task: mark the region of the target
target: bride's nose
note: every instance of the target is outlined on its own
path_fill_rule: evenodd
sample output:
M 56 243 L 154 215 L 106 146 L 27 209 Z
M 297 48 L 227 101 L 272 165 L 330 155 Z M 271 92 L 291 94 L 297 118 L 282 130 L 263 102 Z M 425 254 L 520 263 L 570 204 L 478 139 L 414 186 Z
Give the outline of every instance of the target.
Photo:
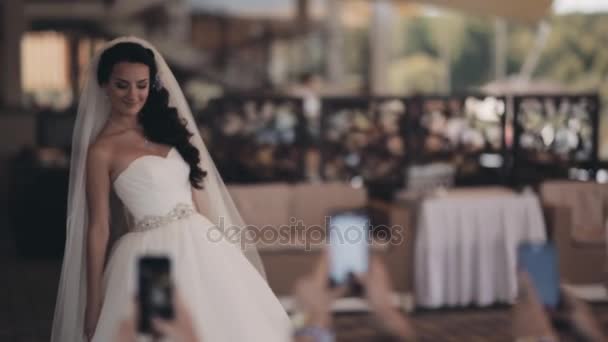
M 128 92 L 127 97 L 128 100 L 132 101 L 136 101 L 138 97 L 137 91 L 136 87 L 131 87 Z

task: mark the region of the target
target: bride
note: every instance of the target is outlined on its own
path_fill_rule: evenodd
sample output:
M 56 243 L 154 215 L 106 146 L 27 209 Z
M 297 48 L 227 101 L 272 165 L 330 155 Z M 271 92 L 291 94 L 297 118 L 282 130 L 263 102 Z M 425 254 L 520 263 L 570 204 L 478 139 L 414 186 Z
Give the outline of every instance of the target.
M 132 36 L 111 41 L 93 58 L 80 100 L 73 138 L 68 205 L 67 240 L 53 324 L 52 341 L 62 342 L 81 341 L 110 341 L 114 339 L 120 321 L 130 314 L 130 304 L 135 294 L 136 260 L 141 254 L 161 253 L 171 257 L 174 283 L 192 315 L 199 337 L 204 341 L 286 341 L 289 335 L 289 319 L 266 282 L 261 264 L 255 248 L 227 238 L 216 238 L 223 228 L 245 227 L 203 143 L 181 89 L 161 55 L 147 42 Z

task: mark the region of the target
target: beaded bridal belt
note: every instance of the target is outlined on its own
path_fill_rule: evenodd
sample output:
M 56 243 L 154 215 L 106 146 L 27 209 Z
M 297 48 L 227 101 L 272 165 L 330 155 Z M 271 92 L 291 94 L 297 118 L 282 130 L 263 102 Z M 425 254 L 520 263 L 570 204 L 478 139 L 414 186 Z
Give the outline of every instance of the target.
M 179 220 L 184 219 L 189 217 L 197 211 L 194 208 L 191 204 L 178 203 L 170 212 L 163 216 L 149 215 L 144 216 L 141 220 L 137 221 L 133 231 L 137 232 L 141 232 L 161 227 L 168 224 Z

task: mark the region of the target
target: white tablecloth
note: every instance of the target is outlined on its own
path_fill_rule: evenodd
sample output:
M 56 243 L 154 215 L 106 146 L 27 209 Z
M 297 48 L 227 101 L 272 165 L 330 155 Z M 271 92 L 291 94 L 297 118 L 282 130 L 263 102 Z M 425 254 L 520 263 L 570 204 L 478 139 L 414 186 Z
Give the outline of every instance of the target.
M 426 199 L 421 203 L 417 223 L 417 233 L 415 249 L 415 295 L 417 305 L 424 307 L 457 306 L 476 305 L 483 306 L 498 302 L 512 302 L 516 295 L 516 251 L 519 244 L 526 241 L 541 242 L 546 240 L 545 226 L 538 198 L 533 194 L 520 194 L 494 189 L 484 190 L 460 190 L 441 196 Z

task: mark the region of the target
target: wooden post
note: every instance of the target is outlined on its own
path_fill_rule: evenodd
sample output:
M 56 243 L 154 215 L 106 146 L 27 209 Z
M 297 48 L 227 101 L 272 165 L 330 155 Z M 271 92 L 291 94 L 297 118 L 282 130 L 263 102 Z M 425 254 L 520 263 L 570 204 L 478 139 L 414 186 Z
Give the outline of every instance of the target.
M 25 24 L 24 5 L 22 0 L 2 0 L 0 3 L 0 105 L 6 107 L 21 108 L 23 104 L 23 100 L 21 76 L 21 39 L 25 29 Z
M 505 20 L 501 18 L 496 18 L 494 25 L 495 36 L 494 61 L 494 74 L 495 80 L 502 80 L 506 78 L 507 74 L 507 39 L 508 41 L 507 32 L 507 25 Z
M 369 49 L 368 88 L 370 95 L 377 95 L 387 93 L 387 68 L 390 61 L 390 52 L 391 45 L 390 39 L 392 31 L 392 21 L 393 5 L 391 1 L 387 0 L 376 0 L 371 5 L 373 8 L 372 20 L 369 37 Z
M 326 27 L 327 31 L 326 42 L 327 46 L 326 73 L 326 77 L 329 84 L 334 85 L 339 85 L 343 79 L 344 71 L 344 58 L 343 54 L 344 48 L 344 39 L 342 30 L 341 15 L 341 5 L 342 0 L 328 0 L 328 7 Z
M 168 30 L 169 30 L 169 39 L 181 42 L 186 42 L 190 41 L 191 37 L 191 17 L 190 13 L 189 2 L 185 0 L 181 0 L 173 3 L 168 9 L 170 18 Z
M 304 32 L 308 31 L 310 18 L 309 7 L 309 0 L 296 0 L 296 20 L 298 24 L 298 29 L 300 32 Z
M 69 72 L 68 78 L 72 92 L 73 99 L 77 99 L 79 96 L 79 77 L 80 79 L 79 70 L 79 37 L 77 33 L 73 32 L 69 32 L 67 35 L 68 47 L 68 74 Z

